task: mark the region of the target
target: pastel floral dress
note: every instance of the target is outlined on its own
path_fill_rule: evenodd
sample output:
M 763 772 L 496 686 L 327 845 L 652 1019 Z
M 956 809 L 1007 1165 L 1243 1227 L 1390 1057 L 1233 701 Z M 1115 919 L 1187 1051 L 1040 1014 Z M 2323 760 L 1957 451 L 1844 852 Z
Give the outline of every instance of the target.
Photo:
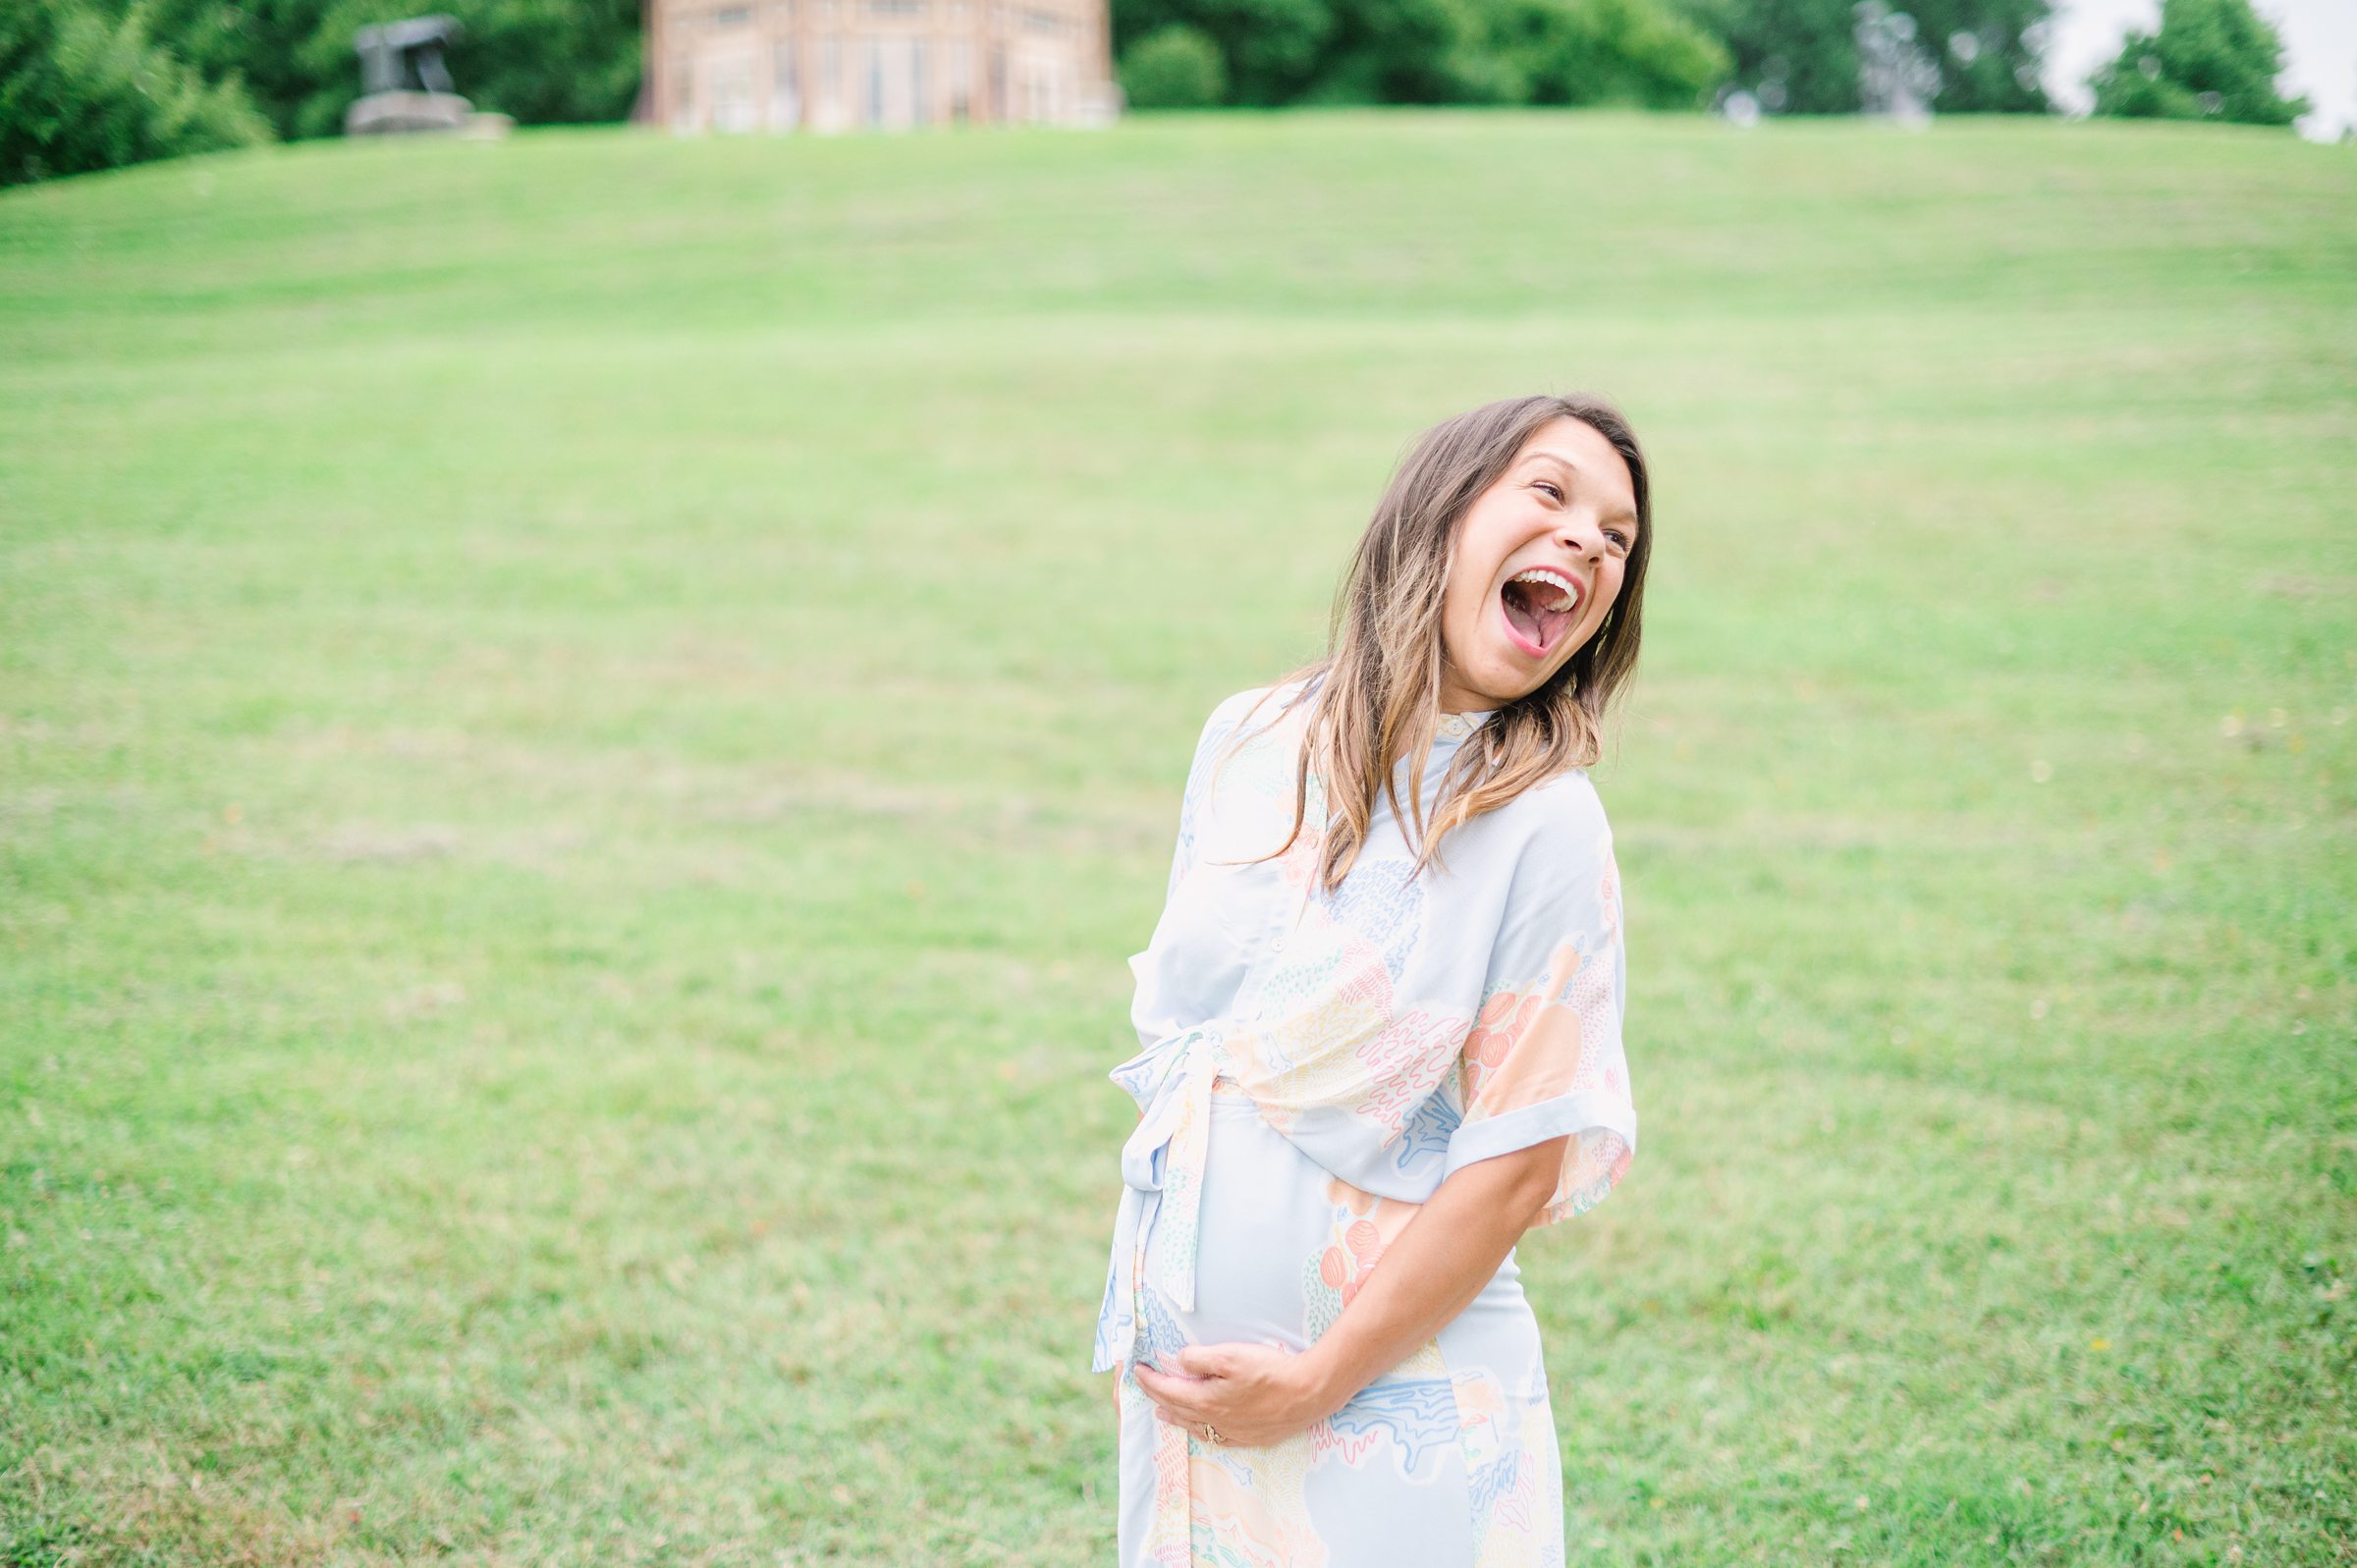
M 1120 1431 L 1119 1562 L 1125 1568 L 1275 1568 L 1556 1564 L 1563 1562 L 1561 1466 L 1537 1326 L 1510 1254 L 1473 1303 L 1418 1349 L 1311 1430 L 1265 1448 L 1205 1444 L 1156 1415 L 1131 1371 L 1137 1361 L 1170 1372 L 1182 1345 L 1245 1340 L 1302 1350 L 1334 1324 L 1404 1224 L 1447 1175 L 1472 1162 L 1569 1135 L 1544 1224 L 1576 1216 L 1610 1193 L 1633 1159 L 1636 1124 L 1620 1032 L 1624 965 L 1617 881 L 1608 823 L 1584 769 L 1560 776 L 1449 834 L 1438 865 L 1410 877 L 1414 850 L 1383 799 L 1353 867 L 1331 896 L 1314 887 L 1324 804 L 1313 777 L 1305 833 L 1284 856 L 1258 862 L 1289 830 L 1306 691 L 1298 684 L 1236 693 L 1210 716 L 1190 769 L 1165 908 L 1146 949 L 1130 958 L 1140 1054 L 1111 1072 L 1142 1111 L 1121 1157 L 1124 1180 L 1093 1365 L 1114 1372 Z M 1445 715 L 1431 754 L 1400 762 L 1400 795 L 1419 787 L 1427 821 L 1453 754 L 1491 714 Z

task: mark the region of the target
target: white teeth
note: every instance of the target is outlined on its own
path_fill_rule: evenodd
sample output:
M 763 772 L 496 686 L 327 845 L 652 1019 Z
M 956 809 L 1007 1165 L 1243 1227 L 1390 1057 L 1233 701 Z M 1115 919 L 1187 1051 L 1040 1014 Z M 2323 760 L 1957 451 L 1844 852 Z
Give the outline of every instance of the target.
M 1516 574 L 1508 581 L 1522 581 L 1545 584 L 1558 590 L 1560 597 L 1556 603 L 1545 608 L 1558 612 L 1568 611 L 1576 603 L 1576 588 L 1563 574 L 1548 568 L 1529 568 Z

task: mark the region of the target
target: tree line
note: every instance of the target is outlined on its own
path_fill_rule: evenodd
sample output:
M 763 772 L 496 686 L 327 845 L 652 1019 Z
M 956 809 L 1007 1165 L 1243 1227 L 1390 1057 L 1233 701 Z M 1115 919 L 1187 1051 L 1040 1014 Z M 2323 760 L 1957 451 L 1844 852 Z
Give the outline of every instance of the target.
M 1616 105 L 1667 110 L 1718 108 L 1738 92 L 1764 113 L 1845 114 L 1861 107 L 1852 0 L 1114 0 L 1112 22 L 1119 76 L 1132 109 L 1336 104 Z M 630 113 L 641 71 L 639 0 L 0 0 L 0 186 L 187 153 L 336 134 L 358 85 L 353 36 L 361 26 L 436 8 L 458 17 L 464 30 L 447 55 L 456 81 L 474 104 L 530 124 L 618 121 Z M 2247 0 L 2164 0 L 2158 30 L 2133 34 L 2092 81 L 2098 113 L 2289 125 L 2308 105 L 2276 92 L 2282 43 Z M 2053 0 L 1897 0 L 1936 79 L 1934 112 L 2049 112 L 2039 67 Z

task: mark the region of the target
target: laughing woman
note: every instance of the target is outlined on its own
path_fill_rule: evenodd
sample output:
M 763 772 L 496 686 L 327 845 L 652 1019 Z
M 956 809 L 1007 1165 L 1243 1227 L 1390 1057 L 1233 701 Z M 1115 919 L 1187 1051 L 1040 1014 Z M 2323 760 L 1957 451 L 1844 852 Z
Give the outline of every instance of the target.
M 1393 479 L 1349 563 L 1326 658 L 1221 703 L 1203 729 L 1186 784 L 1165 909 L 1133 970 L 1140 1054 L 1112 1072 L 1143 1111 L 1129 1142 L 1094 1364 L 1118 1378 L 1122 1567 L 1562 1564 L 1562 1475 L 1539 1335 L 1512 1251 L 1525 1229 L 1577 1216 L 1612 1190 L 1634 1157 L 1635 1117 L 1620 1036 L 1624 974 L 1618 884 L 1606 816 L 1588 777 L 1606 708 L 1634 667 L 1651 524 L 1647 472 L 1637 439 L 1612 405 L 1595 398 L 1535 396 L 1478 406 L 1426 432 Z

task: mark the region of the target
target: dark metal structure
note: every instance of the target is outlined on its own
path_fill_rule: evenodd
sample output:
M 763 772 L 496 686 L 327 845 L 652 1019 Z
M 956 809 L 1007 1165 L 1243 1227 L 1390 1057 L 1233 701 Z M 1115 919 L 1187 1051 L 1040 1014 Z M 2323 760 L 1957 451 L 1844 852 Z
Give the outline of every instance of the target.
M 355 34 L 355 47 L 361 59 L 364 93 L 399 91 L 455 92 L 455 86 L 442 58 L 444 48 L 462 33 L 459 20 L 444 13 L 363 27 Z

